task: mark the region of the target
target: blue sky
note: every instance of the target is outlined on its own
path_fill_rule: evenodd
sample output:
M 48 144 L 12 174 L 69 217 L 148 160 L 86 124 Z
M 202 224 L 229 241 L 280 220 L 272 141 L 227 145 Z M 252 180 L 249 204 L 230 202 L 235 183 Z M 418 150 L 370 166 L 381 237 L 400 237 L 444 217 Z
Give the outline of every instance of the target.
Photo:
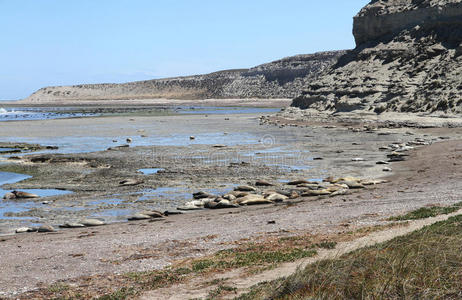
M 353 48 L 352 18 L 369 0 L 153 0 L 0 0 L 0 99 L 20 99 L 45 86 L 108 82 L 119 82 L 204 73 L 225 69 L 249 67 L 291 55 L 321 51 Z

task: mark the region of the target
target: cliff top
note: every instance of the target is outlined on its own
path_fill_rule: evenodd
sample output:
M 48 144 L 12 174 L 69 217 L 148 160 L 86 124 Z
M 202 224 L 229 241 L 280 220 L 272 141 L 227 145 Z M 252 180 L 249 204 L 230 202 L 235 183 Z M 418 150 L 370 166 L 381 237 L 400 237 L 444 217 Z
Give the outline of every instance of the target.
M 373 0 L 360 11 L 355 17 L 373 16 L 377 16 L 397 13 L 419 9 L 431 7 L 444 6 L 450 4 L 458 3 L 462 3 L 462 0 Z

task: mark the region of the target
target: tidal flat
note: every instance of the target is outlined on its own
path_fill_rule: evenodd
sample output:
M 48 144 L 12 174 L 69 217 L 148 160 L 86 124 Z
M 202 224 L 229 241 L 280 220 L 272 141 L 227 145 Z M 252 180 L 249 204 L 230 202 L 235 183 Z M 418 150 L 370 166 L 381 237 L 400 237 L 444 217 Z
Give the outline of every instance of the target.
M 183 113 L 164 115 L 157 112 L 150 116 L 145 113 L 153 109 L 134 110 L 121 115 L 109 115 L 94 117 L 95 113 L 86 108 L 87 117 L 3 122 L 2 141 L 53 145 L 52 149 L 43 148 L 30 152 L 12 153 L 3 155 L 0 171 L 7 171 L 2 175 L 17 174 L 33 175 L 13 182 L 4 182 L 4 194 L 9 190 L 55 190 L 68 192 L 46 194 L 25 205 L 19 200 L 3 201 L 4 205 L 0 228 L 2 234 L 14 232 L 15 228 L 31 224 L 49 224 L 56 227 L 67 222 L 76 222 L 85 218 L 100 218 L 109 223 L 124 221 L 132 214 L 145 210 L 173 211 L 192 199 L 192 193 L 204 191 L 214 195 L 224 195 L 240 185 L 254 185 L 256 180 L 270 181 L 272 185 L 260 190 L 289 190 L 286 183 L 295 180 L 302 180 L 322 182 L 323 178 L 348 176 L 375 179 L 389 175 L 376 162 L 386 160 L 386 152 L 378 149 L 393 143 L 404 143 L 421 138 L 429 143 L 439 138 L 417 133 L 411 135 L 403 129 L 354 132 L 341 127 L 321 126 L 285 126 L 271 125 L 261 122 L 260 116 L 280 109 L 234 108 L 205 108 L 188 109 Z M 128 186 L 118 184 L 125 179 L 139 180 L 139 184 Z
M 237 110 L 231 113 L 226 109 L 214 114 L 208 109 L 200 113 L 146 115 L 136 110 L 123 114 L 6 122 L 2 122 L 1 148 L 20 150 L 1 154 L 0 171 L 5 180 L 1 187 L 4 192 L 29 190 L 39 194 L 40 198 L 2 200 L 0 232 L 5 238 L 4 248 L 18 238 L 23 244 L 36 243 L 41 233 L 13 234 L 19 228 L 51 225 L 64 240 L 72 240 L 74 235 L 91 237 L 98 245 L 85 259 L 84 266 L 77 272 L 50 273 L 47 277 L 50 281 L 93 273 L 159 269 L 177 259 L 196 256 L 192 240 L 205 236 L 218 236 L 205 244 L 202 254 L 231 247 L 234 240 L 259 237 L 271 223 L 270 231 L 285 234 L 309 229 L 314 232 L 336 231 L 339 224 L 356 220 L 358 226 L 383 224 L 384 217 L 436 201 L 435 197 L 413 200 L 402 194 L 385 202 L 379 190 L 396 187 L 393 178 L 400 169 L 399 165 L 415 151 L 433 144 L 459 139 L 462 133 L 459 128 L 440 128 L 378 127 L 370 124 L 330 120 L 324 123 L 283 119 L 284 113 L 274 115 L 279 109 L 256 111 Z M 211 210 L 199 205 L 195 211 L 177 210 L 193 200 L 193 194 L 200 192 L 218 199 L 247 189 L 250 194 L 265 197 L 276 194 L 278 200 L 255 206 L 241 205 L 221 210 Z M 123 253 L 137 251 L 151 243 L 162 245 L 182 243 L 189 243 L 173 254 L 157 255 L 138 261 L 129 261 L 118 264 L 94 263 L 93 254 L 115 259 L 106 244 L 116 245 Z M 336 182 L 353 187 L 339 196 L 324 191 L 336 184 L 335 178 L 352 178 L 374 183 L 384 179 L 383 184 L 354 189 L 355 179 L 345 179 Z M 58 229 L 65 224 L 76 224 L 86 219 L 98 219 L 109 225 L 96 229 Z M 166 218 L 126 221 L 146 211 L 168 212 Z M 23 283 L 11 278 L 1 283 L 8 286 L 8 294 L 17 292 Z M 66 271 L 70 265 L 68 259 L 55 257 L 54 261 Z M 68 245 L 66 251 L 83 251 L 78 244 Z M 364 203 L 361 189 L 374 196 Z M 17 261 L 24 266 L 32 257 L 26 255 Z M 456 199 L 440 198 L 441 204 L 452 204 Z M 65 246 L 54 241 L 54 252 Z M 26 288 L 33 288 L 37 282 L 30 280 Z M 153 232 L 146 233 L 146 226 L 152 227 Z M 40 194 L 44 190 L 58 193 Z M 28 143 L 41 147 L 27 147 Z

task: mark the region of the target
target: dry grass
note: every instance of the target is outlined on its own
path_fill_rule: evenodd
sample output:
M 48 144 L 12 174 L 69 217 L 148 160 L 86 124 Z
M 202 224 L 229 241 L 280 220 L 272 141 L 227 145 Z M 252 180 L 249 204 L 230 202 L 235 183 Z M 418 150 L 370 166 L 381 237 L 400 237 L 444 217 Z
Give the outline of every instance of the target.
M 453 213 L 462 208 L 462 202 L 458 202 L 450 206 L 437 206 L 437 205 L 429 207 L 424 207 L 408 213 L 404 215 L 390 218 L 389 220 L 394 221 L 414 220 L 421 219 L 429 218 L 430 217 L 434 217 L 438 215 L 447 214 Z
M 301 234 L 283 237 L 277 235 L 271 236 L 265 236 L 260 240 L 252 242 L 247 240 L 231 243 L 237 247 L 218 252 L 214 254 L 198 259 L 192 259 L 179 262 L 166 269 L 143 272 L 133 272 L 121 275 L 106 274 L 80 278 L 60 282 L 50 286 L 45 286 L 38 290 L 20 295 L 18 299 L 103 299 L 107 300 L 130 299 L 134 298 L 142 292 L 148 290 L 155 290 L 162 287 L 167 287 L 187 281 L 198 276 L 206 278 L 215 274 L 235 269 L 241 269 L 244 273 L 253 274 L 277 267 L 280 263 L 289 262 L 316 255 L 318 249 L 334 249 L 338 242 L 349 241 L 387 228 L 406 225 L 401 223 L 390 223 L 392 224 L 361 228 L 340 234 L 324 235 Z M 217 286 L 209 298 L 216 298 L 220 295 L 233 293 L 227 286 L 210 283 L 210 286 Z
M 374 299 L 460 299 L 462 295 L 462 216 L 456 216 L 405 236 L 396 238 L 388 242 L 355 251 L 332 260 L 323 260 L 298 271 L 290 277 L 255 287 L 250 294 L 244 295 L 240 299 Z

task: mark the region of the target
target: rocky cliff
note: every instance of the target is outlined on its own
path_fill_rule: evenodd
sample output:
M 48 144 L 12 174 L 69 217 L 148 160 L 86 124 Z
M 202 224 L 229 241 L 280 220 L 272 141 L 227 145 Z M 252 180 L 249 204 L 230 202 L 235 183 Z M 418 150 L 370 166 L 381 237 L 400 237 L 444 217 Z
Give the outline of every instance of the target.
M 100 100 L 123 99 L 151 99 L 160 98 L 183 99 L 238 98 L 292 98 L 297 96 L 302 88 L 323 71 L 337 62 L 338 58 L 347 52 L 344 51 L 334 51 L 330 52 L 324 52 L 308 55 L 299 55 L 286 58 L 249 69 L 237 70 L 228 70 L 202 75 L 172 78 L 133 82 L 121 84 L 91 84 L 42 88 L 23 101 L 29 102 L 49 102 L 67 100 Z
M 373 0 L 354 17 L 353 33 L 358 47 L 339 59 L 338 63 L 328 69 L 316 80 L 306 85 L 303 89 L 302 95 L 293 101 L 293 105 L 303 108 L 313 108 L 336 111 L 373 110 L 379 113 L 383 111 L 428 112 L 441 111 L 462 113 L 462 0 Z

